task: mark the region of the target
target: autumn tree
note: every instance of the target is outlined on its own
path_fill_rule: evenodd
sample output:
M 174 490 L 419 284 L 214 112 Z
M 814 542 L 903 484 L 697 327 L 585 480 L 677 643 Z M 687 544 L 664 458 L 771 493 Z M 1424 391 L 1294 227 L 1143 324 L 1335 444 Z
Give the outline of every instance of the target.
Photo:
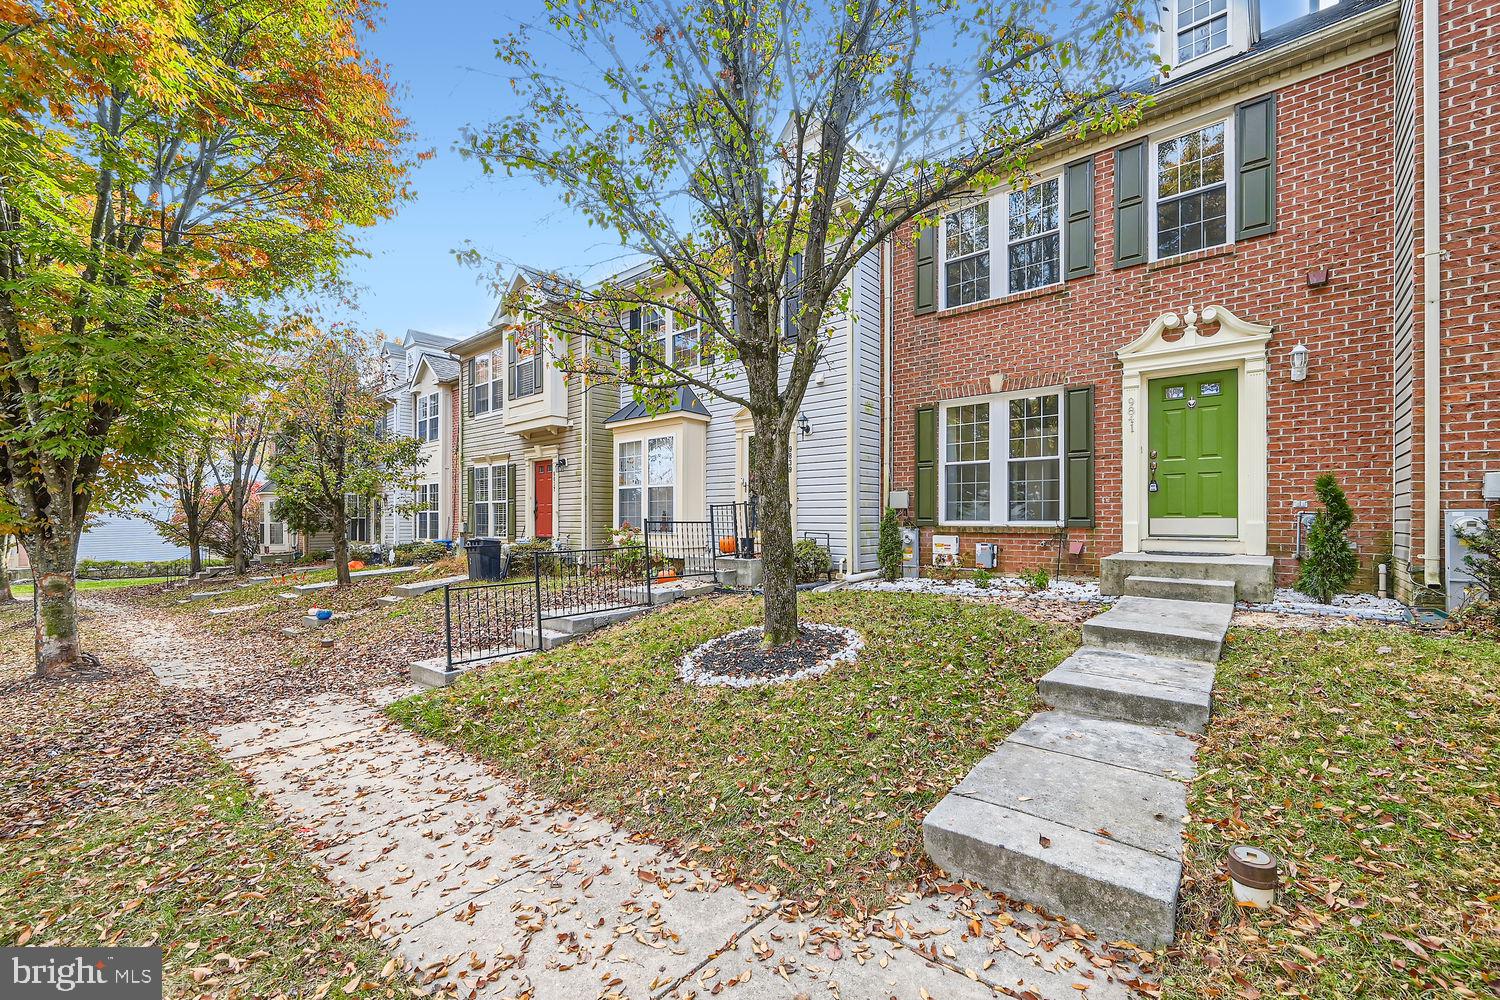
M 637 398 L 659 408 L 683 385 L 747 408 L 757 444 L 750 461 L 760 489 L 766 646 L 792 641 L 798 634 L 789 484 L 790 438 L 807 385 L 827 345 L 824 323 L 846 299 L 851 270 L 914 220 L 924 224 L 943 204 L 1006 180 L 1023 185 L 1051 142 L 1122 127 L 1138 118 L 1140 102 L 1123 93 L 1121 83 L 1150 73 L 1145 6 L 1135 0 L 1092 0 L 1058 7 L 1041 0 L 813 3 L 794 0 L 645 0 L 632 4 L 584 0 L 550 6 L 547 24 L 521 27 L 498 45 L 520 102 L 515 112 L 465 136 L 464 150 L 487 169 L 523 173 L 559 191 L 564 201 L 644 258 L 651 272 L 646 279 L 581 287 L 559 275 L 552 294 L 572 296 L 578 306 L 552 319 L 564 367 L 631 387 Z M 673 367 L 624 316 L 641 307 L 699 322 L 713 363 Z M 534 36 L 543 32 L 554 38 L 544 65 Z M 611 362 L 602 372 L 596 363 L 600 346 Z
M 165 540 L 189 549 L 189 574 L 196 574 L 203 569 L 203 552 L 206 527 L 220 514 L 226 500 L 223 490 L 213 490 L 211 466 L 214 458 L 214 447 L 211 434 L 205 428 L 193 427 L 180 437 L 163 467 L 161 497 L 169 504 L 167 517 L 145 516 Z
M 38 584 L 37 672 L 64 675 L 90 662 L 79 641 L 74 595 L 76 551 L 85 517 L 103 499 L 118 503 L 144 491 L 141 478 L 255 353 L 259 304 L 336 279 L 354 230 L 387 216 L 404 194 L 406 125 L 393 112 L 385 71 L 361 50 L 359 32 L 370 25 L 374 0 L 161 0 L 79 4 L 69 0 L 14 0 L 2 6 L 13 23 L 0 28 L 0 497 L 32 562 Z
M 275 433 L 270 472 L 276 491 L 276 514 L 304 532 L 332 531 L 338 587 L 350 587 L 347 501 L 372 499 L 390 491 L 411 491 L 416 489 L 420 444 L 415 438 L 387 434 L 384 424 L 386 372 L 371 344 L 351 329 L 340 327 L 326 333 L 309 333 L 303 349 L 286 372 L 285 387 L 275 401 L 280 420 Z

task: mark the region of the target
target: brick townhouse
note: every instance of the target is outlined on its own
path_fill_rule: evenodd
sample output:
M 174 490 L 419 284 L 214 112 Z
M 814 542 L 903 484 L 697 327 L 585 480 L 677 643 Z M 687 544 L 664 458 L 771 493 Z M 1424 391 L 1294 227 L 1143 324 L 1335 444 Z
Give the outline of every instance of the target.
M 1162 56 L 1175 67 L 1138 130 L 1046 152 L 1024 189 L 977 192 L 945 208 L 941 224 L 892 241 L 890 485 L 920 530 L 923 565 L 956 537 L 962 564 L 973 566 L 978 543 L 996 543 L 999 569 L 1103 573 L 1107 592 L 1127 573 L 1203 559 L 1242 565 L 1261 593 L 1295 575 L 1300 521 L 1315 508 L 1314 477 L 1336 473 L 1358 517 L 1352 532 L 1367 587 L 1383 562 L 1400 597 L 1444 586 L 1445 517 L 1485 506 L 1483 473 L 1500 471 L 1500 340 L 1494 327 L 1497 244 L 1500 7 L 1453 1 L 1425 13 L 1437 46 L 1423 45 L 1424 10 L 1413 0 L 1348 0 L 1309 11 L 1269 0 L 1173 0 L 1163 8 Z M 1424 286 L 1441 292 L 1424 310 Z

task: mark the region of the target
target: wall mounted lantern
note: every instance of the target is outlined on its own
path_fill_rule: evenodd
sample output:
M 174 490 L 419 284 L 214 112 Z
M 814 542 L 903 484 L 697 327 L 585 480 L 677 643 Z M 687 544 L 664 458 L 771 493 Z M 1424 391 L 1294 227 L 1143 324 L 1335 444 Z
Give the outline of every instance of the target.
M 810 436 L 812 429 L 809 421 L 805 414 L 799 412 L 798 419 L 798 425 L 801 436 L 804 437 Z
M 1291 349 L 1291 370 L 1290 375 L 1292 380 L 1298 382 L 1304 381 L 1308 376 L 1310 350 L 1305 344 L 1299 343 Z

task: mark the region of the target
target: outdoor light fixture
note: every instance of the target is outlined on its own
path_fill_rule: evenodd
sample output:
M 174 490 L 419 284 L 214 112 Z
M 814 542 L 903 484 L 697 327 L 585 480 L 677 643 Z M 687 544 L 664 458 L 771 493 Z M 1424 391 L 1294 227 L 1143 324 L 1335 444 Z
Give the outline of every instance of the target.
M 1227 862 L 1233 896 L 1238 905 L 1259 909 L 1266 909 L 1273 905 L 1279 882 L 1277 860 L 1266 851 L 1247 845 L 1238 845 L 1230 849 Z
M 798 419 L 798 425 L 801 436 L 804 437 L 810 436 L 812 429 L 809 421 L 805 414 L 799 412 Z
M 1303 381 L 1307 378 L 1309 365 L 1309 349 L 1305 344 L 1299 343 L 1291 349 L 1291 380 L 1299 382 Z

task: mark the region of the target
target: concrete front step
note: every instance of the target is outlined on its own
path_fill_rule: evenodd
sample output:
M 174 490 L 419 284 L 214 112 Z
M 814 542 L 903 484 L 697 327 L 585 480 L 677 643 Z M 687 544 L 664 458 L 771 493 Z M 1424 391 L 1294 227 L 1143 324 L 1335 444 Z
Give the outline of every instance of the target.
M 650 605 L 658 606 L 680 600 L 712 594 L 718 589 L 712 580 L 696 578 L 688 578 L 653 584 L 650 590 Z M 625 589 L 621 592 L 624 599 L 644 605 L 647 601 L 647 589 L 644 585 Z
M 382 596 L 376 599 L 375 604 L 389 607 L 403 603 L 405 598 L 393 594 Z
M 925 849 L 932 860 L 944 869 L 1078 922 L 1109 940 L 1125 938 L 1151 949 L 1169 944 L 1173 937 L 1181 864 L 1179 860 L 1121 842 L 1099 833 L 1024 811 L 1020 802 L 1010 807 L 955 792 L 945 797 L 926 817 L 923 828 Z M 1081 795 L 1089 791 L 1082 781 L 1071 785 Z
M 1213 663 L 1221 657 L 1223 640 L 1233 613 L 1233 606 L 1189 601 L 1125 596 L 1105 612 L 1087 621 L 1083 627 L 1083 638 L 1086 646 Z
M 1126 596 L 1234 605 L 1236 597 L 1236 585 L 1232 580 L 1188 579 L 1132 575 L 1126 578 L 1123 591 Z
M 578 639 L 580 635 L 548 628 L 537 629 L 534 625 L 515 628 L 512 634 L 512 640 L 516 647 L 523 649 L 533 649 L 551 650 Z
M 392 587 L 392 594 L 401 597 L 416 597 L 441 588 L 446 585 L 467 583 L 469 578 L 466 574 L 428 580 L 414 581 L 396 585 Z
M 1100 590 L 1106 597 L 1126 594 L 1125 583 L 1129 576 L 1148 576 L 1160 578 L 1229 580 L 1235 583 L 1237 600 L 1255 602 L 1270 602 L 1274 597 L 1274 559 L 1264 556 L 1121 552 L 1101 559 Z
M 1087 716 L 1118 720 L 1139 725 L 1165 727 L 1193 733 L 1201 732 L 1209 719 L 1215 668 L 1211 664 L 1094 648 L 1082 648 L 1042 678 L 1038 686 L 1042 699 L 1056 708 Z
M 649 610 L 646 606 L 633 606 L 609 610 L 572 615 L 566 617 L 546 620 L 547 627 L 555 631 L 576 636 L 582 635 L 618 622 L 623 621 Z

